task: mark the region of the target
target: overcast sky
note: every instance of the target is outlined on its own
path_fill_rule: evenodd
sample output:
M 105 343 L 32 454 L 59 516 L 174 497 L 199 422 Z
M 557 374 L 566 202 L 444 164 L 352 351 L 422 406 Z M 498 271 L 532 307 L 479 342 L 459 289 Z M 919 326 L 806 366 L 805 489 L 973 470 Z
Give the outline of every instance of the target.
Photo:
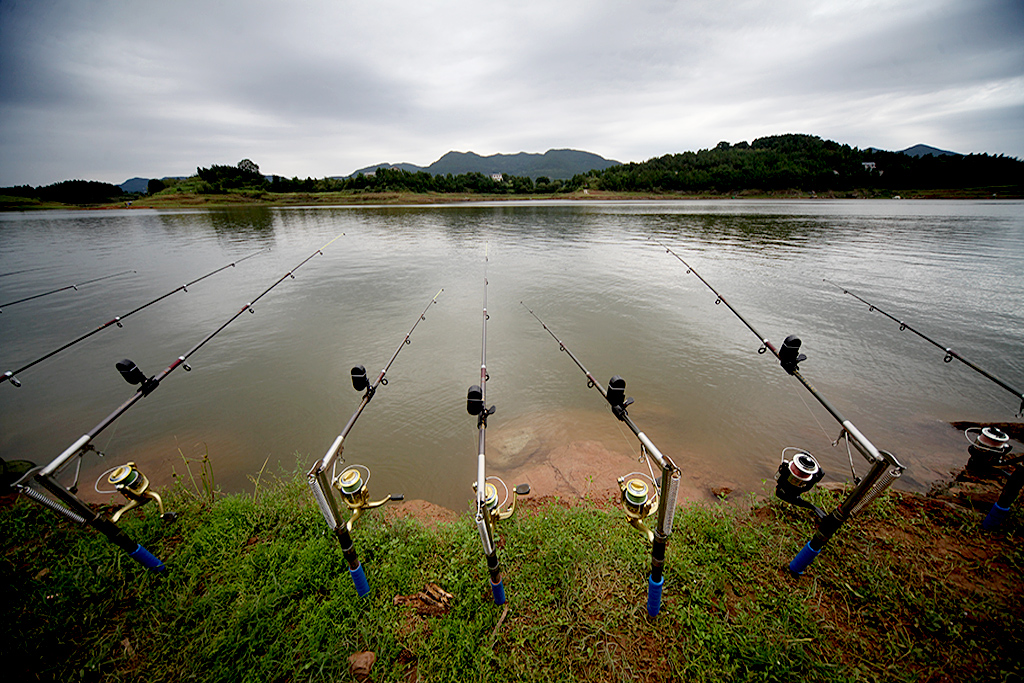
M 901 150 L 919 142 L 962 153 L 1004 154 L 1024 159 L 1024 0 L 432 0 L 165 0 L 0 0 L 0 185 L 41 185 L 74 178 L 120 183 L 131 177 L 191 175 L 197 167 L 253 159 L 266 174 L 319 177 L 345 174 L 377 162 L 428 164 L 450 150 L 492 154 L 567 148 L 586 150 L 624 162 L 783 133 L 808 133 L 854 146 Z

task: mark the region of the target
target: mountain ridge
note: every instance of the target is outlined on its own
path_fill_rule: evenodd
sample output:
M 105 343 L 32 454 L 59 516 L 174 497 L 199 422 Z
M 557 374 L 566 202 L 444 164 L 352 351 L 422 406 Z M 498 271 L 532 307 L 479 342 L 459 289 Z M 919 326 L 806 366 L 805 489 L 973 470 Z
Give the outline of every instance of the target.
M 526 176 L 536 179 L 543 176 L 552 179 L 566 179 L 591 170 L 603 170 L 612 166 L 621 165 L 619 161 L 607 159 L 591 152 L 564 148 L 549 150 L 543 153 L 520 152 L 515 154 L 496 154 L 483 156 L 471 151 L 450 151 L 426 167 L 404 162 L 396 164 L 382 163 L 360 168 L 345 178 L 361 174 L 368 175 L 380 168 L 397 168 L 411 173 L 426 172 L 434 175 L 459 174 L 478 172 L 487 175 L 498 173 L 516 176 Z
M 899 152 L 914 157 L 929 156 L 964 156 L 959 153 L 936 148 L 929 145 L 919 143 Z

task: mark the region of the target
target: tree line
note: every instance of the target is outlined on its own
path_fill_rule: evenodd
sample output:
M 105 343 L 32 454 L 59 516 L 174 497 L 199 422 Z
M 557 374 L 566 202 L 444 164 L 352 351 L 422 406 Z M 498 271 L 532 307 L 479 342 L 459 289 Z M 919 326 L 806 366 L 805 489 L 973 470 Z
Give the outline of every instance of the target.
M 893 191 L 980 188 L 1009 188 L 1011 193 L 1020 194 L 1024 188 L 1024 162 L 1016 158 L 984 154 L 920 156 L 870 149 L 862 150 L 811 135 L 789 134 L 736 143 L 722 142 L 710 149 L 666 155 L 637 163 L 629 163 L 576 175 L 567 180 L 505 175 L 494 177 L 479 172 L 436 174 L 381 167 L 373 173 L 344 177 L 308 178 L 264 176 L 255 162 L 245 158 L 235 166 L 215 165 L 197 168 L 196 176 L 182 181 L 150 179 L 146 193 L 155 194 L 163 190 L 212 194 L 243 191 L 252 193 L 399 192 L 453 194 L 522 195 L 573 193 L 584 189 L 615 192 L 670 193 L 736 193 L 744 190 L 821 192 L 872 189 Z M 92 204 L 135 198 L 137 194 L 123 193 L 119 186 L 94 181 L 70 180 L 42 187 L 23 186 L 0 188 L 1 195 L 72 204 Z
M 911 156 L 903 153 L 858 149 L 814 136 L 791 134 L 756 139 L 751 143 L 719 143 L 715 148 L 663 156 L 640 163 L 629 163 L 588 174 L 588 186 L 599 190 L 641 192 L 689 192 L 704 191 L 726 193 L 752 189 L 761 190 L 846 191 L 863 188 L 894 190 L 969 188 L 1024 185 L 1024 162 L 1007 156 L 971 155 Z
M 76 180 L 69 180 L 45 186 L 33 187 L 28 185 L 0 188 L 0 195 L 37 200 L 43 202 L 53 202 L 67 204 L 94 204 L 105 203 L 120 199 L 123 193 L 120 187 L 116 185 L 96 181 Z

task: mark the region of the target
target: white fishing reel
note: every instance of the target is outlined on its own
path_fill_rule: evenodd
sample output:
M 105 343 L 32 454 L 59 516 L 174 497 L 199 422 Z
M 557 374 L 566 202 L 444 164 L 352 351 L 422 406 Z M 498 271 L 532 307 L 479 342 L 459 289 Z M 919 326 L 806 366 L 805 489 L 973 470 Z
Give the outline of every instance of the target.
M 970 444 L 968 450 L 970 456 L 966 469 L 977 471 L 987 470 L 1005 464 L 1006 457 L 1012 449 L 1008 435 L 1002 430 L 996 427 L 972 427 L 964 430 L 965 436 Z
M 824 476 L 824 472 L 813 455 L 806 451 L 795 447 L 786 447 L 782 453 L 782 460 L 775 475 L 776 483 L 776 496 L 782 500 L 796 506 L 810 509 L 822 519 L 827 515 L 824 511 L 800 497 L 804 494 L 809 492 Z M 788 451 L 796 451 L 791 459 L 786 460 Z

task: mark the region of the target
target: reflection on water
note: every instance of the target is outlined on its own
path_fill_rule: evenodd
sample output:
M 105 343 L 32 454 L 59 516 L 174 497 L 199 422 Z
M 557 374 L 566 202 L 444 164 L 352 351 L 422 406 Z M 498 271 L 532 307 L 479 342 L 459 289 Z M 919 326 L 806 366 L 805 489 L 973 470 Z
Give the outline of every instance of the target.
M 838 425 L 769 355 L 757 355 L 758 340 L 681 264 L 652 243 L 651 237 L 671 245 L 772 342 L 796 333 L 804 342 L 803 374 L 879 447 L 895 452 L 910 468 L 901 485 L 919 489 L 964 460 L 966 440 L 946 424 L 952 420 L 1006 421 L 1018 407 L 1012 396 L 961 366 L 943 364 L 942 353 L 821 280 L 825 277 L 855 291 L 1015 385 L 1024 384 L 1022 269 L 1024 265 L 1024 213 L 1017 202 L 725 201 L 720 202 L 515 203 L 419 207 L 181 211 L 50 212 L 0 215 L 0 272 L 26 271 L 0 279 L 0 300 L 12 300 L 60 284 L 133 267 L 138 273 L 6 310 L 0 316 L 0 371 L 17 368 L 63 343 L 214 268 L 268 246 L 270 250 L 210 278 L 24 373 L 22 389 L 0 384 L 0 454 L 9 459 L 50 460 L 133 393 L 113 369 L 114 362 L 129 357 L 151 375 L 163 369 L 313 251 L 341 232 L 346 233 L 191 358 L 192 372 L 178 371 L 94 441 L 105 457 L 91 457 L 82 480 L 134 458 L 156 484 L 166 483 L 185 455 L 209 447 L 218 482 L 229 490 L 245 490 L 266 461 L 271 471 L 305 469 L 326 450 L 359 403 L 348 377 L 351 365 L 382 368 L 432 294 L 445 287 L 345 443 L 345 459 L 371 467 L 373 492 L 400 492 L 461 510 L 472 495 L 476 449 L 475 419 L 465 411 L 465 390 L 478 379 L 484 249 L 489 250 L 488 401 L 498 406 L 487 431 L 491 468 L 512 479 L 571 443 L 593 442 L 608 452 L 633 459 L 637 448 L 584 377 L 522 305 L 531 306 L 603 383 L 614 373 L 626 378 L 633 420 L 687 473 L 686 485 L 700 490 L 721 484 L 760 492 L 786 446 L 803 446 L 817 455 L 832 480 L 850 476 L 847 452 L 832 445 Z

